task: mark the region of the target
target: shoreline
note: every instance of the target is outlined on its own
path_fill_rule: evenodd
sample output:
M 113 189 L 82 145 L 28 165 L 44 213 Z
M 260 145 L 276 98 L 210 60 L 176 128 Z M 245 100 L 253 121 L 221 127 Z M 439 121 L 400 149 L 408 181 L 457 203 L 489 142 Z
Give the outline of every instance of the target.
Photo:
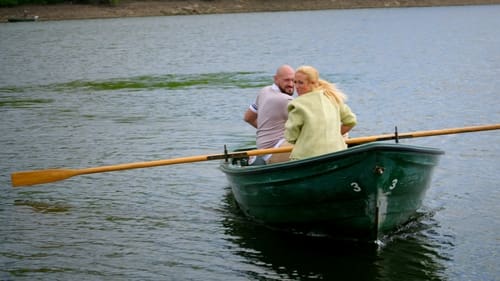
M 23 18 L 26 10 L 27 16 L 38 16 L 38 21 L 94 19 L 130 17 L 167 16 L 237 13 L 318 10 L 341 9 L 381 8 L 423 7 L 440 6 L 455 6 L 500 4 L 500 0 L 371 0 L 339 0 L 335 1 L 317 0 L 239 0 L 149 0 L 142 1 L 133 0 L 122 0 L 118 5 L 94 5 L 72 4 L 38 5 L 24 5 L 13 7 L 0 7 L 0 22 L 8 22 L 8 18 Z

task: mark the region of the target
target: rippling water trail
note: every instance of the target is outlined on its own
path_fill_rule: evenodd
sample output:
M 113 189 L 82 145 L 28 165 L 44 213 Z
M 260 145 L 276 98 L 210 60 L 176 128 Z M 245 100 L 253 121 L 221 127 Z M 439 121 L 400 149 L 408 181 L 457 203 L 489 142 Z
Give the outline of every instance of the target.
M 253 129 L 242 121 L 242 114 L 261 87 L 270 83 L 275 68 L 282 63 L 315 65 L 326 79 L 333 81 L 350 96 L 349 103 L 360 119 L 351 137 L 390 133 L 396 125 L 400 132 L 500 123 L 499 97 L 500 57 L 500 6 L 485 6 L 267 13 L 0 24 L 0 280 L 495 280 L 498 276 L 498 222 L 500 135 L 498 131 L 410 139 L 402 142 L 439 148 L 447 151 L 435 173 L 431 188 L 415 219 L 381 240 L 380 245 L 356 244 L 319 237 L 305 237 L 268 229 L 248 221 L 235 206 L 229 186 L 215 161 L 80 176 L 46 185 L 11 189 L 9 174 L 15 171 L 56 167 L 79 168 L 219 153 L 226 144 L 230 149 L 255 143 Z

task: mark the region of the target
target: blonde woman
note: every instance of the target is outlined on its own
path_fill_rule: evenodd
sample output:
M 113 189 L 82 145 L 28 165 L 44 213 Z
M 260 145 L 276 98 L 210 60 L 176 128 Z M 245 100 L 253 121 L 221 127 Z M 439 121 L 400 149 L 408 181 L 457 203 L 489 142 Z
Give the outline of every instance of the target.
M 294 160 L 306 158 L 333 152 L 348 148 L 342 135 L 349 132 L 357 123 L 356 115 L 354 114 L 346 103 L 346 96 L 331 83 L 327 81 L 320 79 L 319 72 L 314 68 L 310 66 L 300 66 L 295 73 L 295 88 L 299 96 L 288 104 L 288 118 L 285 125 L 285 137 L 288 142 L 294 145 L 290 158 Z

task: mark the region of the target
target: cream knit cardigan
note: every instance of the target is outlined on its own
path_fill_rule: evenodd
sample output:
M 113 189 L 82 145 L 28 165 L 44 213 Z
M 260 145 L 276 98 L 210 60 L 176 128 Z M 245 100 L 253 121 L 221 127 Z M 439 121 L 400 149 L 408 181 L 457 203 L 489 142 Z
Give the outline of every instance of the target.
M 285 125 L 285 138 L 289 143 L 294 144 L 290 159 L 301 159 L 333 152 L 348 148 L 341 134 L 341 125 L 355 126 L 357 122 L 356 116 L 351 110 L 347 104 L 334 104 L 321 90 L 307 93 L 296 98 L 288 104 L 288 119 Z

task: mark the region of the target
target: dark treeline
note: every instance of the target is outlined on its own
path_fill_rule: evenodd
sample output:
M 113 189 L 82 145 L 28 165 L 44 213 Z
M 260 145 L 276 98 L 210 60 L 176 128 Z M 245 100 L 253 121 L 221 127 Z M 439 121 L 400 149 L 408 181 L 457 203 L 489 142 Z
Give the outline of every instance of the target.
M 114 5 L 119 3 L 119 0 L 74 0 L 70 1 L 66 0 L 0 0 L 0 7 L 5 7 L 23 5 L 33 5 L 56 4 L 65 3 L 82 4 L 109 4 Z

